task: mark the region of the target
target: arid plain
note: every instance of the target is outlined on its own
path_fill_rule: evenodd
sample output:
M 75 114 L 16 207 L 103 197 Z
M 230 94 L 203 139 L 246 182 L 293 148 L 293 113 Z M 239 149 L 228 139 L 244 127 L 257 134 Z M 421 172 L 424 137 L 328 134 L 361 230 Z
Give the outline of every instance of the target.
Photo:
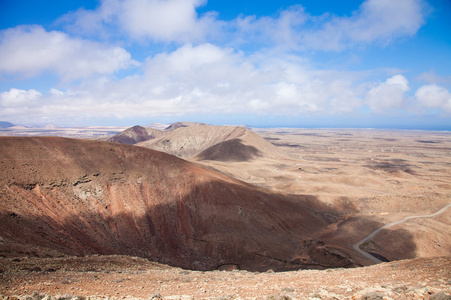
M 131 156 L 133 147 L 162 150 L 192 162 L 188 164 L 157 154 L 143 154 L 145 150 L 136 150 L 137 156 L 148 155 L 172 166 L 181 164 L 189 176 L 215 177 L 219 183 L 208 190 L 200 190 L 185 200 L 207 197 L 206 192 L 219 198 L 224 194 L 271 202 L 259 207 L 233 200 L 230 205 L 238 207 L 237 219 L 218 216 L 211 221 L 213 225 L 219 223 L 218 230 L 228 224 L 244 228 L 237 236 L 250 232 L 249 241 L 258 248 L 254 265 L 229 260 L 246 259 L 253 251 L 246 244 L 245 236 L 236 244 L 227 236 L 218 235 L 216 231 L 202 237 L 203 241 L 221 241 L 216 251 L 196 247 L 198 257 L 216 254 L 221 256 L 222 265 L 215 261 L 217 270 L 192 271 L 150 262 L 134 255 L 102 249 L 106 256 L 93 255 L 93 250 L 87 248 L 82 258 L 67 255 L 77 253 L 74 248 L 66 249 L 60 244 L 53 254 L 48 247 L 39 254 L 35 245 L 26 251 L 27 237 L 14 244 L 14 238 L 2 236 L 1 280 L 0 293 L 7 296 L 24 296 L 36 291 L 42 295 L 75 295 L 108 298 L 136 297 L 141 298 L 198 299 L 449 299 L 451 291 L 451 209 L 446 209 L 451 202 L 451 134 L 446 132 L 334 129 L 262 129 L 228 128 L 194 124 L 183 124 L 167 133 L 151 132 L 152 140 L 137 140 L 134 146 L 109 147 L 106 141 L 100 144 L 121 168 L 110 167 L 95 173 L 95 166 L 79 164 L 85 171 L 63 176 L 59 187 L 48 173 L 30 186 L 4 177 L 3 196 L 13 201 L 16 193 L 24 196 L 62 199 L 62 190 L 54 191 L 67 182 L 66 189 L 75 190 L 90 202 L 95 190 L 107 192 L 102 179 L 110 186 L 120 177 L 120 184 L 135 194 L 135 185 L 128 185 L 130 177 L 136 182 L 134 165 L 123 167 L 123 156 Z M 14 219 L 4 233 L 20 220 L 20 212 L 10 211 L 15 205 L 3 209 L 5 223 Z M 95 145 L 91 143 L 81 144 L 65 140 L 71 150 L 78 146 L 84 154 Z M 19 176 L 9 168 L 23 165 L 9 165 L 4 157 L 2 176 Z M 40 165 L 32 166 L 27 160 L 28 180 L 40 171 Z M 173 186 L 180 178 L 178 169 L 166 175 Z M 64 149 L 62 141 L 52 139 L 50 148 Z M 297 203 L 309 209 L 290 212 L 290 207 Z M 183 248 L 193 244 L 170 238 L 173 242 Z M 388 262 L 369 267 L 360 267 L 374 264 L 373 258 Z M 169 259 L 162 249 L 158 254 L 163 261 Z M 251 271 L 256 265 L 267 266 L 259 272 Z M 184 265 L 182 260 L 173 260 L 171 265 Z M 36 139 L 40 150 L 45 147 L 42 140 Z M 364 253 L 371 253 L 369 258 L 356 251 L 356 246 Z M 262 272 L 271 268 L 286 272 Z M 119 160 L 111 151 L 122 152 Z M 152 210 L 151 217 L 163 218 Z M 378 232 L 376 230 L 387 224 L 391 226 Z M 180 225 L 180 218 L 175 223 L 175 232 Z M 214 198 L 208 205 L 219 205 Z M 276 255 L 287 255 L 279 262 Z M 190 220 L 193 230 L 199 227 Z M 374 231 L 374 237 L 363 239 Z M 239 256 L 240 242 L 244 250 Z M 67 224 L 53 229 L 68 228 Z M 104 141 L 107 136 L 96 136 Z M 114 178 L 103 175 L 110 172 Z M 184 180 L 191 184 L 195 179 Z M 300 229 L 302 234 L 291 232 Z M 220 206 L 227 212 L 228 206 Z
M 208 161 L 208 164 L 241 180 L 288 193 L 313 195 L 326 204 L 349 213 L 348 219 L 325 230 L 323 238 L 331 242 L 344 239 L 349 241 L 349 248 L 364 232 L 369 233 L 376 228 L 411 216 L 432 214 L 451 203 L 451 133 L 445 132 L 409 131 L 361 129 L 363 130 L 339 129 L 272 129 L 255 131 L 287 154 L 288 158 L 282 159 L 259 159 L 240 163 Z M 391 227 L 375 236 L 371 241 L 363 246 L 384 256 L 389 260 L 446 255 L 451 254 L 451 209 L 434 218 L 419 218 Z

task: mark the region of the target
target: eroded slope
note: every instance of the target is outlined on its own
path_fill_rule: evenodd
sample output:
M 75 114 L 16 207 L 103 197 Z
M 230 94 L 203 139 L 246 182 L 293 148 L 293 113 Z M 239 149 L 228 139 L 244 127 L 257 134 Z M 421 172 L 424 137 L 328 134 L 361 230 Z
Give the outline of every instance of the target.
M 352 266 L 352 261 L 345 252 L 327 246 L 314 238 L 317 233 L 332 223 L 339 221 L 340 214 L 319 204 L 314 197 L 285 195 L 272 193 L 163 153 L 139 147 L 96 141 L 43 137 L 39 138 L 0 138 L 0 213 L 1 251 L 4 256 L 30 255 L 41 256 L 104 254 L 117 254 L 134 255 L 182 267 L 196 269 L 213 269 L 223 265 L 231 265 L 249 269 L 280 269 L 313 268 Z

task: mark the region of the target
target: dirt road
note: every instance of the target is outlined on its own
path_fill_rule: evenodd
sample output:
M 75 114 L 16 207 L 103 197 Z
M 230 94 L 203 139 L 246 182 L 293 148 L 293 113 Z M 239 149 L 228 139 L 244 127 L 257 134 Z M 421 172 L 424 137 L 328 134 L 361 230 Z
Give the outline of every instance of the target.
M 411 216 L 407 217 L 402 220 L 390 223 L 383 226 L 377 229 L 372 232 L 366 237 L 353 245 L 353 249 L 365 257 L 376 263 L 381 263 L 382 261 L 378 258 L 374 256 L 367 252 L 360 249 L 360 246 L 371 239 L 378 233 L 384 229 L 400 224 L 412 219 L 421 218 L 429 218 L 434 217 L 444 212 L 450 207 L 451 207 L 451 203 L 450 203 L 435 213 L 433 214 L 427 215 Z

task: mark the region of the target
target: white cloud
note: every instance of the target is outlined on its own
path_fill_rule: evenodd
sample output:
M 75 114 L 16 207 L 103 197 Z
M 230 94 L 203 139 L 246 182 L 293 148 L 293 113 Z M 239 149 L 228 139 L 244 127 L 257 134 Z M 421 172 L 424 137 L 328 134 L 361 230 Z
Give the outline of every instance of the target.
M 293 82 L 281 81 L 274 86 L 275 90 L 277 96 L 272 104 L 272 110 L 277 111 L 282 114 L 299 115 L 313 113 L 318 113 L 330 115 L 335 115 L 350 112 L 362 105 L 361 101 L 357 93 L 355 88 L 351 85 L 349 81 L 337 79 L 329 80 L 324 76 L 318 74 L 303 82 Z
M 294 5 L 281 12 L 276 18 L 266 16 L 258 18 L 254 15 L 248 16 L 239 16 L 228 25 L 234 29 L 232 29 L 234 42 L 239 44 L 257 42 L 269 45 L 296 48 L 300 40 L 300 34 L 302 34 L 302 27 L 310 17 L 301 5 Z
M 390 42 L 395 38 L 414 35 L 425 22 L 426 11 L 425 10 L 426 3 L 422 0 L 399 0 L 395 1 L 387 0 L 367 0 L 361 6 L 351 17 L 334 17 L 329 21 L 325 22 L 320 29 L 307 32 L 303 40 L 308 47 L 321 50 L 340 50 L 361 43 L 371 43 L 377 41 L 384 43 Z
M 232 113 L 269 113 L 298 115 L 313 112 L 339 113 L 351 111 L 361 105 L 361 101 L 352 86 L 349 76 L 343 76 L 339 79 L 327 72 L 318 72 L 302 65 L 302 61 L 296 61 L 279 53 L 276 57 L 262 53 L 254 57 L 246 57 L 242 53 L 208 44 L 203 44 L 198 46 L 186 45 L 171 53 L 160 54 L 147 61 L 144 81 L 158 85 L 158 96 L 168 95 L 167 97 L 178 95 L 181 99 L 183 109 L 213 113 L 227 112 Z
M 265 16 L 261 17 L 242 15 L 231 21 L 221 21 L 213 11 L 199 16 L 196 9 L 206 3 L 206 0 L 103 0 L 96 10 L 81 10 L 65 16 L 62 20 L 72 25 L 68 27 L 77 32 L 114 37 L 119 33 L 124 34 L 134 40 L 149 39 L 160 42 L 192 43 L 225 41 L 231 45 L 247 44 L 279 48 L 300 49 L 328 51 L 339 51 L 357 45 L 378 42 L 385 44 L 397 38 L 414 35 L 425 22 L 428 4 L 423 0 L 367 0 L 350 16 L 336 16 L 327 13 L 321 16 L 312 16 L 300 5 L 294 5 L 282 11 L 275 17 Z
M 122 6 L 123 10 L 118 17 L 124 29 L 134 37 L 141 37 L 146 36 L 160 40 L 184 40 L 188 38 L 196 40 L 203 37 L 206 29 L 203 23 L 206 19 L 197 19 L 196 7 L 200 5 L 204 1 L 194 0 L 171 0 L 167 1 L 155 0 L 129 0 L 123 2 Z
M 154 72 L 154 68 L 159 68 L 159 73 L 171 72 L 184 74 L 182 73 L 193 71 L 198 71 L 206 66 L 210 66 L 214 64 L 231 65 L 235 64 L 237 60 L 241 60 L 238 55 L 234 55 L 232 49 L 223 49 L 217 46 L 210 44 L 202 44 L 194 47 L 193 45 L 188 44 L 183 46 L 171 53 L 161 53 L 148 60 L 146 67 L 147 71 Z
M 149 39 L 159 41 L 170 42 L 175 41 L 179 42 L 200 41 L 204 40 L 208 35 L 214 35 L 216 30 L 223 23 L 215 19 L 215 13 L 208 13 L 202 16 L 198 16 L 196 8 L 204 4 L 206 0 L 103 0 L 100 6 L 95 10 L 86 10 L 82 9 L 74 13 L 67 15 L 61 20 L 72 24 L 69 28 L 76 32 L 96 34 L 104 35 L 113 34 L 117 35 L 118 31 L 125 34 L 133 39 Z
M 39 99 L 42 95 L 41 93 L 35 90 L 31 89 L 27 91 L 25 90 L 11 88 L 10 91 L 0 93 L 0 107 L 21 107 L 29 105 Z
M 361 6 L 359 14 L 349 19 L 348 22 L 344 22 L 341 30 L 349 30 L 349 38 L 354 41 L 370 42 L 377 39 L 388 40 L 400 36 L 409 36 L 415 34 L 425 22 L 424 1 L 418 0 L 399 0 L 395 1 L 387 0 L 367 0 Z
M 0 93 L 0 118 L 11 119 L 21 121 L 25 123 L 35 119 L 36 117 L 41 115 L 42 111 L 41 112 L 42 101 L 46 101 L 45 97 L 39 92 L 33 89 L 27 90 L 15 89 L 13 88 L 8 91 Z
M 127 51 L 120 47 L 104 45 L 98 42 L 72 38 L 63 32 L 55 31 L 48 32 L 40 26 L 19 26 L 19 27 L 3 30 L 0 34 L 0 72 L 8 74 L 31 77 L 47 71 L 53 72 L 63 77 L 63 79 L 68 81 L 76 79 L 88 77 L 94 74 L 108 74 L 123 69 L 127 68 L 137 63 L 132 60 L 130 55 Z
M 317 17 L 307 14 L 301 6 L 293 6 L 284 11 L 276 18 L 265 17 L 257 18 L 255 16 L 239 17 L 236 22 L 238 41 L 247 42 L 246 35 L 268 44 L 273 43 L 277 45 L 291 48 L 310 49 L 326 51 L 338 51 L 361 44 L 367 44 L 375 42 L 387 43 L 397 38 L 414 35 L 425 22 L 427 3 L 422 0 L 367 0 L 350 16 L 336 16 L 327 14 Z
M 446 89 L 442 87 L 435 84 L 427 85 L 421 87 L 416 91 L 415 96 L 419 102 L 423 105 L 428 108 L 437 108 L 444 109 L 446 112 L 451 113 L 451 93 Z
M 382 113 L 393 108 L 399 108 L 404 105 L 405 97 L 405 93 L 410 90 L 409 86 L 408 81 L 403 75 L 395 75 L 384 82 L 374 87 L 369 90 L 366 96 L 366 101 L 367 105 L 371 108 L 373 112 L 378 113 Z
M 301 61 L 293 60 L 291 56 L 273 55 L 262 53 L 256 57 L 248 57 L 241 53 L 228 48 L 223 48 L 210 44 L 193 45 L 187 44 L 172 52 L 159 54 L 148 59 L 143 66 L 142 75 L 135 75 L 119 80 L 106 79 L 91 81 L 64 91 L 54 89 L 39 98 L 41 105 L 38 110 L 22 110 L 22 113 L 37 117 L 50 115 L 56 118 L 67 118 L 81 114 L 87 117 L 146 117 L 168 115 L 201 114 L 262 114 L 291 115 L 326 114 L 330 115 L 350 112 L 361 106 L 362 102 L 349 74 L 333 72 L 312 70 Z M 0 108 L 0 118 L 10 106 L 5 102 Z

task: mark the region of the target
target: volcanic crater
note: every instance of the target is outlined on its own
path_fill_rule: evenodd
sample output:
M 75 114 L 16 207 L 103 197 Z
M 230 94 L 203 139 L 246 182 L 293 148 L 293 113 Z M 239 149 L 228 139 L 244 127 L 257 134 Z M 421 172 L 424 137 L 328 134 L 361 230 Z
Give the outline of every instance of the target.
M 246 270 L 289 270 L 307 268 L 349 267 L 356 266 L 348 250 L 326 244 L 317 238 L 321 231 L 344 218 L 340 212 L 319 202 L 314 196 L 294 195 L 272 192 L 158 151 L 129 145 L 96 141 L 49 137 L 2 137 L 0 141 L 0 230 L 1 234 L 0 255 L 7 257 L 23 256 L 54 257 L 65 255 L 117 254 L 138 256 L 174 266 L 197 270 L 212 270 L 228 264 Z

